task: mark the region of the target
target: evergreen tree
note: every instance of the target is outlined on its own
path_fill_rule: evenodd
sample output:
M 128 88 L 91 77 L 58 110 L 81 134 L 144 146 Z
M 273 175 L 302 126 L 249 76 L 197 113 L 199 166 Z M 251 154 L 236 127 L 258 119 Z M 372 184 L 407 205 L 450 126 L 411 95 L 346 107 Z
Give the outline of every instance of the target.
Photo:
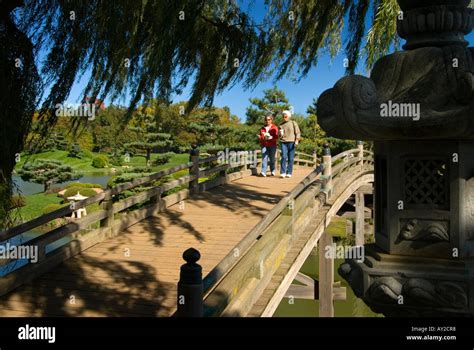
M 270 89 L 264 90 L 264 97 L 260 99 L 258 98 L 252 98 L 249 100 L 251 104 L 246 111 L 247 120 L 247 124 L 251 125 L 256 124 L 262 124 L 264 116 L 272 112 L 275 116 L 280 115 L 283 110 L 290 110 L 291 107 L 287 98 L 283 90 L 279 90 L 276 86 Z
M 37 159 L 33 161 L 25 163 L 23 167 L 18 172 L 22 180 L 36 183 L 44 185 L 44 191 L 49 190 L 52 184 L 64 182 L 79 177 L 79 174 L 75 174 L 70 166 L 65 165 L 59 161 L 44 159 Z
M 172 145 L 171 136 L 170 134 L 161 132 L 161 131 L 154 118 L 146 108 L 143 108 L 135 114 L 134 118 L 135 126 L 129 126 L 128 129 L 134 133 L 139 141 L 130 142 L 124 145 L 125 149 L 136 155 L 145 157 L 147 166 L 150 164 L 151 154 L 154 151 L 160 153 L 164 152 Z

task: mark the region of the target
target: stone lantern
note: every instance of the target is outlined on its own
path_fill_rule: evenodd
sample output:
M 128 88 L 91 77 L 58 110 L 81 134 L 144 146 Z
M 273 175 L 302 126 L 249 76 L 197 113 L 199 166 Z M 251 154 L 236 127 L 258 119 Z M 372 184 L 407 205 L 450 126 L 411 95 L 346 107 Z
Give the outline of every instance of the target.
M 470 0 L 398 0 L 402 13 L 397 24 L 398 35 L 406 40 L 403 51 L 388 55 L 377 61 L 369 78 L 361 76 L 348 76 L 338 81 L 335 86 L 321 94 L 318 103 L 318 118 L 323 129 L 331 136 L 348 139 L 373 141 L 375 154 L 375 244 L 365 246 L 366 259 L 362 264 L 348 259 L 340 268 L 341 275 L 347 279 L 357 296 L 361 297 L 374 311 L 390 316 L 445 316 L 474 315 L 474 50 L 463 37 L 473 29 L 474 10 L 468 7 Z

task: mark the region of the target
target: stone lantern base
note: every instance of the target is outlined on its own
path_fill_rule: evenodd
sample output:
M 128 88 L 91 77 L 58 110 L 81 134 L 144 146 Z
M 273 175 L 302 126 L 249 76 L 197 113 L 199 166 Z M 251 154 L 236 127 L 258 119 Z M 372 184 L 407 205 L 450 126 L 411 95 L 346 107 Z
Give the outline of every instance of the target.
M 400 316 L 441 317 L 470 316 L 474 315 L 474 261 L 470 259 L 464 259 L 454 260 L 394 255 L 385 254 L 373 244 L 366 246 L 364 263 L 349 259 L 339 267 L 339 274 L 346 279 L 357 296 L 362 299 L 374 312 L 381 313 L 387 316 Z

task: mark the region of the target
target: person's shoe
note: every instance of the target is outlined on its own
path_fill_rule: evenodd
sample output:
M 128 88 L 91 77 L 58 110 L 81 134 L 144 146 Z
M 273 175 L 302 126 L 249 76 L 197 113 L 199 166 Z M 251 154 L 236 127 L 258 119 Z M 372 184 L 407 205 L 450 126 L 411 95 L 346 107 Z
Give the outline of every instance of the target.
M 287 174 L 286 176 L 289 178 L 293 177 L 292 176 L 292 174 Z
M 275 171 L 272 171 L 271 174 L 271 176 L 275 176 L 276 175 Z
M 285 172 L 284 174 L 283 172 L 281 175 L 282 178 L 285 178 L 286 176 Z
M 266 174 L 264 173 L 260 173 L 261 178 L 262 177 L 266 177 Z

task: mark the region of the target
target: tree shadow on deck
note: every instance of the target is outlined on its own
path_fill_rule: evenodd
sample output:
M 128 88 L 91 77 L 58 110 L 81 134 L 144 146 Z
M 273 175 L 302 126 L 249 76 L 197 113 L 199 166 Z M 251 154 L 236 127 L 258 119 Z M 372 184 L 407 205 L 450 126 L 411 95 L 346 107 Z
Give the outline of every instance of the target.
M 156 268 L 143 262 L 127 261 L 118 261 L 96 258 L 84 255 L 68 260 L 36 280 L 19 288 L 0 298 L 0 316 L 16 315 L 11 310 L 23 310 L 22 315 L 43 316 L 167 316 L 174 310 L 175 304 L 173 298 L 176 294 L 176 288 L 174 284 L 161 282 L 156 278 L 157 273 Z
M 239 185 L 230 183 L 207 192 L 201 193 L 193 198 L 197 200 L 195 204 L 196 206 L 205 207 L 200 201 L 209 201 L 213 204 L 226 209 L 233 213 L 239 214 L 243 213 L 261 218 L 265 216 L 270 209 L 264 204 L 267 203 L 272 206 L 276 205 L 283 196 L 279 194 L 274 194 L 264 193 L 243 188 Z

